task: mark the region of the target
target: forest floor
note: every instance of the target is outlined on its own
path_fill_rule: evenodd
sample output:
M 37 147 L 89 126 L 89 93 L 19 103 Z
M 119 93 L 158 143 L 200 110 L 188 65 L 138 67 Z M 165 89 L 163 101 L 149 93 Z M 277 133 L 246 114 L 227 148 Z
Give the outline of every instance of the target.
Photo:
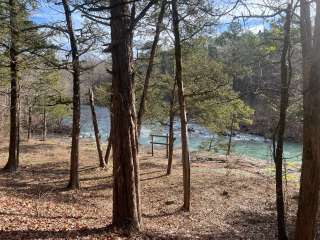
M 107 226 L 111 224 L 112 210 L 112 185 L 111 166 L 106 170 L 99 169 L 95 146 L 93 141 L 81 139 L 81 191 L 65 191 L 68 178 L 70 140 L 66 138 L 61 140 L 52 138 L 44 142 L 33 140 L 29 142 L 23 142 L 21 148 L 21 168 L 16 174 L 0 173 L 0 239 L 110 239 L 271 239 L 276 239 L 276 220 L 274 170 L 270 163 L 233 156 L 228 158 L 205 153 L 192 153 L 192 205 L 190 213 L 181 211 L 183 194 L 182 183 L 182 168 L 178 151 L 176 151 L 172 174 L 169 176 L 165 175 L 167 162 L 164 150 L 157 150 L 153 158 L 147 148 L 142 149 L 140 157 L 141 175 L 141 194 L 143 225 L 142 232 L 130 236 L 119 232 L 111 231 Z M 289 168 L 287 195 L 287 217 L 289 234 L 292 235 L 297 205 L 298 183 L 299 174 L 297 170 L 298 166 L 291 164 Z M 7 159 L 7 140 L 3 138 L 0 142 L 0 166 L 4 166 Z

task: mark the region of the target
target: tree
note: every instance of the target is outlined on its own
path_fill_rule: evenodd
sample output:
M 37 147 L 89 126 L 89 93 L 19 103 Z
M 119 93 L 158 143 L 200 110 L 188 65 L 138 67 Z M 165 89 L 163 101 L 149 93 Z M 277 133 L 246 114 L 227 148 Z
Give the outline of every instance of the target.
M 169 149 L 168 158 L 167 175 L 170 175 L 171 173 L 173 159 L 174 137 L 174 121 L 176 110 L 175 111 L 176 93 L 176 81 L 174 81 L 174 82 L 171 95 L 170 97 L 170 101 L 169 120 Z
M 18 131 L 19 127 L 18 126 L 19 124 L 17 114 L 18 116 L 18 104 L 19 100 L 18 93 L 19 86 L 18 83 L 18 51 L 17 47 L 19 37 L 18 24 L 18 8 L 16 0 L 9 0 L 8 4 L 10 17 L 10 49 L 9 47 L 10 55 L 10 67 L 11 89 L 11 93 L 10 116 L 10 135 L 9 156 L 8 161 L 4 169 L 5 170 L 12 172 L 17 170 L 19 163 L 19 150 L 18 152 L 19 146 L 19 135 Z
M 62 0 L 66 20 L 67 28 L 67 32 L 69 36 L 70 46 L 71 46 L 73 77 L 73 112 L 72 135 L 71 158 L 70 176 L 68 188 L 73 189 L 77 189 L 80 187 L 79 174 L 79 146 L 80 124 L 80 62 L 78 48 L 76 39 L 73 28 L 71 11 L 70 9 L 68 0 Z
M 177 84 L 178 92 L 178 97 L 180 109 L 181 132 L 182 152 L 183 174 L 183 178 L 184 200 L 183 209 L 189 212 L 190 208 L 190 193 L 191 189 L 190 166 L 189 152 L 188 141 L 188 131 L 186 111 L 186 105 L 184 93 L 184 89 L 182 75 L 182 60 L 180 36 L 179 23 L 179 16 L 177 4 L 177 0 L 172 0 L 172 10 L 173 28 L 175 40 L 175 51 L 176 71 L 175 80 Z
M 50 45 L 47 41 L 47 33 L 40 32 L 35 26 L 33 22 L 28 19 L 29 15 L 29 10 L 34 8 L 37 5 L 32 1 L 13 1 L 9 0 L 1 2 L 1 8 L 4 12 L 1 16 L 1 28 L 2 28 L 0 41 L 1 51 L 3 48 L 4 54 L 4 59 L 1 59 L 1 67 L 9 68 L 11 85 L 10 92 L 10 132 L 9 155 L 8 161 L 4 169 L 7 171 L 16 171 L 19 165 L 19 148 L 20 110 L 23 103 L 21 100 L 21 81 L 23 78 L 23 73 L 26 73 L 26 69 L 34 66 L 33 64 L 39 60 L 38 55 L 44 55 L 48 54 L 47 49 L 50 49 Z M 7 60 L 11 64 L 2 64 Z
M 320 173 L 320 100 L 319 88 L 320 90 L 320 69 L 319 65 L 320 61 L 320 2 L 316 0 L 316 12 L 314 32 L 312 35 L 310 7 L 311 2 L 304 0 L 300 0 L 300 21 L 301 37 L 303 61 L 303 82 L 304 86 L 303 97 L 304 120 L 303 129 L 303 152 L 300 189 L 298 211 L 296 225 L 295 239 L 300 240 L 313 240 L 316 236 L 316 229 L 319 195 Z
M 138 135 L 140 135 L 142 120 L 145 110 L 145 103 L 147 100 L 149 84 L 152 71 L 153 70 L 154 60 L 159 39 L 161 31 L 162 31 L 162 24 L 165 12 L 167 2 L 165 1 L 167 0 L 163 0 L 161 3 L 161 7 L 156 25 L 156 26 L 155 34 L 150 54 L 148 66 L 144 82 L 143 90 L 140 101 L 138 113 L 137 118 Z
M 134 11 L 130 10 L 130 4 L 123 0 L 110 0 L 111 10 L 111 37 L 112 69 L 112 122 L 111 126 L 112 132 L 113 166 L 114 183 L 113 186 L 113 226 L 133 230 L 140 230 L 141 221 L 139 175 L 137 151 L 137 138 L 135 108 L 134 85 L 132 66 L 132 51 L 133 25 Z
M 288 239 L 286 231 L 285 214 L 283 184 L 282 177 L 283 179 L 283 154 L 284 136 L 286 125 L 287 112 L 289 97 L 289 87 L 291 79 L 292 73 L 290 55 L 290 33 L 291 27 L 292 9 L 292 5 L 293 4 L 289 3 L 286 12 L 286 17 L 284 25 L 284 34 L 283 47 L 281 57 L 281 92 L 279 118 L 278 124 L 275 135 L 276 141 L 274 145 L 276 144 L 276 149 L 274 149 L 274 159 L 276 170 L 276 199 L 277 211 L 278 233 L 278 240 L 284 240 Z

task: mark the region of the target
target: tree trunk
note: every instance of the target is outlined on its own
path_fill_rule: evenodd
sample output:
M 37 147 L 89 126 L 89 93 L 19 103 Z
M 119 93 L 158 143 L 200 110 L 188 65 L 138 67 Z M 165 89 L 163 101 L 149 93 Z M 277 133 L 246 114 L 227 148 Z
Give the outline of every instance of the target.
M 47 133 L 47 119 L 46 112 L 46 108 L 44 105 L 43 110 L 43 120 L 42 135 L 42 141 L 46 141 Z
M 285 213 L 284 199 L 283 186 L 283 151 L 284 138 L 286 123 L 286 117 L 288 105 L 289 97 L 289 86 L 291 78 L 291 68 L 290 59 L 290 34 L 291 26 L 292 8 L 291 4 L 288 4 L 286 14 L 286 18 L 284 26 L 284 35 L 283 48 L 281 56 L 281 85 L 280 108 L 280 113 L 276 137 L 276 146 L 274 162 L 275 162 L 276 174 L 276 196 L 277 214 L 278 236 L 278 240 L 287 240 Z
M 140 101 L 138 114 L 137 119 L 138 136 L 140 136 L 142 121 L 145 110 L 146 100 L 147 102 L 149 84 L 152 71 L 154 63 L 154 60 L 158 43 L 160 34 L 162 30 L 162 24 L 165 11 L 166 7 L 166 0 L 162 0 L 161 8 L 159 14 L 156 26 L 156 30 L 151 51 L 147 70 L 144 83 L 143 92 Z
M 63 5 L 64 9 L 67 26 L 68 36 L 69 34 L 69 39 L 71 47 L 73 76 L 73 115 L 72 136 L 71 157 L 70 178 L 68 186 L 69 189 L 77 189 L 80 187 L 79 174 L 79 146 L 80 124 L 80 65 L 78 49 L 76 40 L 73 29 L 71 12 L 68 0 L 62 0 Z
M 177 6 L 177 0 L 172 0 L 172 8 L 173 26 L 175 41 L 175 49 L 176 71 L 176 76 L 175 76 L 177 84 L 178 90 L 178 96 L 180 108 L 181 132 L 182 152 L 183 174 L 184 196 L 184 202 L 183 209 L 189 212 L 190 208 L 190 190 L 191 186 L 190 171 L 190 164 L 188 142 L 188 132 L 186 110 L 186 106 L 184 94 L 184 90 L 182 76 L 182 62 L 180 37 L 179 26 L 179 16 Z
M 170 107 L 169 126 L 169 147 L 168 162 L 167 171 L 167 175 L 169 175 L 171 174 L 173 158 L 174 142 L 174 126 L 175 108 L 175 100 L 176 86 L 176 82 L 175 80 L 171 95 L 170 102 Z
M 18 104 L 17 121 L 17 143 L 16 156 L 18 165 L 19 165 L 20 159 L 20 139 L 21 141 L 20 136 L 20 123 L 21 109 L 21 105 L 19 93 L 20 93 L 20 87 L 18 84 Z
M 32 136 L 32 108 L 33 107 L 29 106 L 28 111 L 28 126 L 27 139 L 30 140 Z
M 4 169 L 6 171 L 13 172 L 17 170 L 19 165 L 18 158 L 19 141 L 18 140 L 19 133 L 18 132 L 18 119 L 17 115 L 19 98 L 18 91 L 18 71 L 17 54 L 18 56 L 17 44 L 19 36 L 17 20 L 17 6 L 15 0 L 9 0 L 10 16 L 10 51 L 9 49 L 10 57 L 10 67 L 11 89 L 11 93 L 10 98 L 11 96 L 10 109 L 10 133 L 9 154 L 8 161 Z
M 91 109 L 93 125 L 94 127 L 95 136 L 97 149 L 99 159 L 100 167 L 103 168 L 105 167 L 105 163 L 104 161 L 100 143 L 101 137 L 99 132 L 99 128 L 97 119 L 95 110 L 94 101 L 94 97 L 92 89 L 89 89 L 89 100 Z
M 231 152 L 232 136 L 233 135 L 234 121 L 235 116 L 233 115 L 231 120 L 230 131 L 229 139 L 228 144 L 227 152 L 227 156 L 229 156 Z
M 107 148 L 104 160 L 105 164 L 105 166 L 108 166 L 108 164 L 111 152 L 112 146 L 112 139 L 111 134 L 112 130 L 110 130 L 110 132 L 108 142 Z
M 304 101 L 304 117 L 303 140 L 303 155 L 301 175 L 301 181 L 295 238 L 297 240 L 314 240 L 316 237 L 318 205 L 319 196 L 320 174 L 320 90 L 320 16 L 320 2 L 316 0 L 316 10 L 315 29 L 313 39 L 311 34 L 310 3 L 305 0 L 300 0 L 301 21 L 301 36 L 303 60 Z
M 213 136 L 210 140 L 208 149 L 209 153 L 212 149 L 212 145 L 214 140 L 214 138 Z
M 112 222 L 114 227 L 119 228 L 133 230 L 139 230 L 141 225 L 140 207 L 139 174 L 137 152 L 137 144 L 136 119 L 134 105 L 135 105 L 134 86 L 132 70 L 132 28 L 131 30 L 132 21 L 128 2 L 124 0 L 111 0 L 110 4 L 115 7 L 111 7 L 111 27 L 112 75 L 112 88 L 113 92 L 112 99 L 112 130 L 113 168 L 114 183 L 113 188 L 113 218 Z

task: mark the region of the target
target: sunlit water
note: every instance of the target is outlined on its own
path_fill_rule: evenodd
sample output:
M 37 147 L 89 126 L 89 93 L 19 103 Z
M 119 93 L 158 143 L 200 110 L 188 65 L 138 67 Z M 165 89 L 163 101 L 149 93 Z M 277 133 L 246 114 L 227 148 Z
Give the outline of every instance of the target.
M 257 159 L 266 160 L 271 160 L 271 142 L 270 140 L 260 136 L 249 134 L 237 133 L 232 139 L 232 151 L 234 154 L 246 156 Z M 219 136 L 211 133 L 205 128 L 191 122 L 189 125 L 189 136 L 190 150 L 195 151 L 201 149 L 208 149 L 210 141 L 212 140 L 212 149 L 220 153 L 225 153 L 225 150 L 228 139 L 226 136 Z M 108 109 L 103 107 L 96 107 L 96 111 L 101 135 L 104 142 L 108 138 L 110 129 L 110 113 Z M 94 136 L 90 107 L 88 106 L 82 106 L 81 119 L 81 137 L 86 138 L 93 138 Z M 150 134 L 165 135 L 169 132 L 167 126 L 153 125 L 144 125 L 141 132 L 141 136 L 139 140 L 141 145 L 150 145 Z M 298 143 L 286 142 L 284 148 L 284 156 L 289 161 L 300 161 L 301 159 L 302 146 Z M 176 139 L 175 143 L 175 147 L 180 147 L 180 131 L 179 123 L 175 123 L 175 135 Z M 156 141 L 162 141 L 164 140 L 158 139 Z

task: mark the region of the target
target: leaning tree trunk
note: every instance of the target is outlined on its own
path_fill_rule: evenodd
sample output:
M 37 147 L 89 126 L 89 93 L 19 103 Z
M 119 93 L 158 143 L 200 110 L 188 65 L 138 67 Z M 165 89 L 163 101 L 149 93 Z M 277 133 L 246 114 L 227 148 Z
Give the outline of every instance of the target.
M 19 136 L 18 129 L 19 131 L 18 124 L 18 116 L 17 118 L 18 110 L 18 101 L 19 103 L 18 96 L 19 98 L 18 91 L 18 65 L 17 61 L 18 55 L 17 44 L 19 36 L 17 18 L 17 6 L 15 0 L 9 0 L 10 22 L 10 48 L 9 52 L 10 56 L 10 67 L 11 89 L 10 117 L 10 133 L 9 154 L 8 161 L 3 170 L 13 172 L 18 169 L 19 164 L 18 157 L 19 142 L 18 138 Z
M 176 86 L 176 82 L 175 80 L 171 95 L 170 102 L 170 110 L 169 115 L 170 113 L 169 120 L 169 147 L 168 162 L 167 171 L 167 175 L 169 175 L 171 174 L 173 158 L 174 142 L 174 126 L 175 108 L 175 104 Z
M 62 0 L 63 5 L 64 9 L 67 26 L 67 30 L 71 47 L 72 60 L 73 88 L 73 117 L 72 132 L 72 136 L 71 157 L 70 178 L 68 186 L 69 189 L 77 189 L 80 187 L 79 174 L 79 146 L 80 124 L 80 67 L 79 54 L 76 40 L 75 35 L 73 29 L 71 12 L 68 0 Z
M 301 176 L 301 183 L 295 237 L 296 240 L 313 240 L 316 238 L 318 206 L 319 198 L 320 172 L 320 86 L 320 2 L 316 0 L 316 15 L 314 36 L 312 37 L 311 29 L 310 8 L 308 1 L 300 0 L 301 21 L 301 36 L 303 60 L 304 105 L 303 150 L 303 154 Z
M 113 156 L 113 174 L 114 178 L 113 193 L 113 217 L 112 222 L 114 227 L 133 230 L 139 230 L 141 225 L 140 208 L 139 175 L 137 152 L 137 144 L 136 119 L 134 105 L 135 105 L 134 88 L 132 69 L 132 27 L 131 29 L 132 20 L 130 16 L 129 3 L 124 0 L 111 0 L 110 4 L 115 7 L 111 7 L 111 31 L 112 73 L 112 88 L 113 92 L 112 103 L 112 124 L 111 129 Z
M 112 135 L 111 137 L 112 130 L 110 130 L 108 141 L 106 153 L 104 159 L 105 165 L 108 166 L 110 156 L 112 148 Z
M 284 196 L 283 189 L 283 154 L 284 136 L 286 124 L 286 117 L 288 105 L 289 97 L 289 86 L 291 77 L 290 48 L 290 31 L 291 27 L 292 7 L 289 3 L 286 12 L 286 20 L 284 26 L 284 35 L 283 48 L 281 56 L 281 85 L 280 108 L 280 113 L 276 137 L 276 146 L 274 162 L 275 162 L 276 174 L 276 198 L 277 214 L 278 236 L 278 240 L 286 240 L 287 238 L 285 216 Z
M 156 30 L 150 55 L 149 60 L 148 66 L 144 82 L 144 85 L 142 95 L 140 100 L 139 109 L 137 117 L 137 121 L 138 135 L 140 136 L 142 121 L 143 116 L 145 111 L 145 107 L 148 95 L 148 91 L 151 74 L 153 69 L 154 61 L 155 56 L 161 30 L 166 6 L 166 0 L 163 0 L 161 6 L 160 12 L 158 18 L 156 26 Z
M 101 147 L 101 142 L 100 144 L 101 137 L 99 132 L 99 128 L 96 113 L 94 103 L 94 97 L 92 89 L 89 89 L 89 100 L 91 109 L 93 125 L 94 127 L 95 136 L 97 149 L 99 159 L 100 167 L 103 168 L 105 167 L 105 163 L 103 157 L 103 155 Z
M 178 96 L 180 108 L 181 132 L 182 152 L 183 174 L 184 196 L 184 202 L 183 209 L 189 212 L 190 208 L 190 190 L 191 186 L 190 171 L 190 164 L 188 142 L 188 132 L 186 110 L 186 106 L 184 94 L 184 90 L 182 76 L 182 61 L 180 36 L 179 27 L 179 16 L 177 6 L 177 0 L 172 0 L 172 7 L 173 27 L 175 39 L 175 49 L 176 71 L 176 76 L 175 76 L 177 84 L 178 90 Z

